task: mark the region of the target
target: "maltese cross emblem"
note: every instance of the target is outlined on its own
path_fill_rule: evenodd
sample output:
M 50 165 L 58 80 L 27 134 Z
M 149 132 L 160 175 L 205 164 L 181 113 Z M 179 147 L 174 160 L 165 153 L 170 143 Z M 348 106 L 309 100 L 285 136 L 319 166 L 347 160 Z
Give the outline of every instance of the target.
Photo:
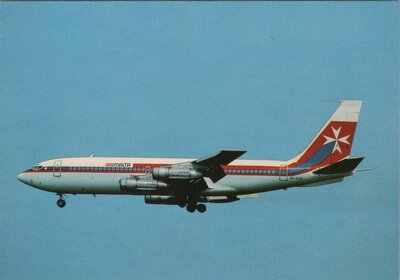
M 350 144 L 347 139 L 351 136 L 349 135 L 341 137 L 340 138 L 341 126 L 337 129 L 336 130 L 333 126 L 331 127 L 334 135 L 334 138 L 328 136 L 322 135 L 324 136 L 326 140 L 324 144 L 330 143 L 334 141 L 336 142 L 332 151 L 332 155 L 335 151 L 340 151 L 338 152 L 342 153 L 340 146 L 340 143 L 344 143 L 350 145 Z

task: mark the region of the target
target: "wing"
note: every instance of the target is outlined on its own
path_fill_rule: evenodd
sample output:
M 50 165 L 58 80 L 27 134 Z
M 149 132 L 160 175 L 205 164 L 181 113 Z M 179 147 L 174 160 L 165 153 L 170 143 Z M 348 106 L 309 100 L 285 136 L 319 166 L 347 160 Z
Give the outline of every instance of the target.
M 226 175 L 221 165 L 227 165 L 239 157 L 247 151 L 240 150 L 223 150 L 210 156 L 190 162 L 186 162 L 154 168 L 150 174 L 135 176 L 135 179 L 138 179 L 140 183 L 156 184 L 160 184 L 160 182 L 167 186 L 172 187 L 186 186 L 190 185 L 196 189 L 201 189 L 208 188 L 205 178 L 209 179 L 214 183 L 220 180 Z
M 200 171 L 203 175 L 203 177 L 209 177 L 214 183 L 220 180 L 226 175 L 221 166 L 222 165 L 227 165 L 245 153 L 247 151 L 241 150 L 223 150 L 215 154 L 201 159 L 196 160 L 191 163 L 195 169 Z
M 227 165 L 233 161 L 234 160 L 238 158 L 246 152 L 247 151 L 241 150 L 223 150 L 213 155 L 200 159 L 193 161 L 192 163 L 197 165 L 200 166 L 209 166 L 217 164 L 222 165 Z

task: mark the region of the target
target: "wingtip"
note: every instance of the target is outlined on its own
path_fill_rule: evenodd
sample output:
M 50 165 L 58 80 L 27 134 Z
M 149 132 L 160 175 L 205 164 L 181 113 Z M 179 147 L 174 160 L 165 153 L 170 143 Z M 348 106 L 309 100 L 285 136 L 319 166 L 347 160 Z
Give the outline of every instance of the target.
M 231 152 L 235 152 L 242 153 L 243 154 L 247 152 L 246 150 L 238 149 L 225 149 L 221 151 Z

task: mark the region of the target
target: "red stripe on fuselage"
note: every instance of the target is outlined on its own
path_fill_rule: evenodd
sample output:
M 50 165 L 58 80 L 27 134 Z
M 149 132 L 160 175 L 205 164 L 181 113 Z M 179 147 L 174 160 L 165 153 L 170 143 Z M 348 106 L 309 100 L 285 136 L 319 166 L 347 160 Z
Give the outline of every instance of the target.
M 341 152 L 336 150 L 322 162 L 290 174 L 287 176 L 293 176 L 309 172 L 336 162 L 346 157 L 350 154 L 351 148 L 353 141 L 357 124 L 356 122 L 332 121 L 331 120 L 296 162 L 289 163 L 287 172 L 288 172 L 309 160 L 328 139 L 325 137 L 335 138 L 332 128 L 336 130 L 341 129 L 338 138 L 349 136 L 345 139 L 349 144 L 343 142 L 339 143 Z M 245 170 L 245 172 L 225 172 L 229 175 L 264 176 L 279 176 L 279 170 L 283 168 L 286 169 L 285 163 L 283 161 L 281 166 L 264 166 L 242 165 L 220 165 L 225 170 Z M 38 170 L 28 169 L 22 173 L 50 173 L 54 172 L 71 173 L 93 173 L 142 174 L 146 174 L 142 171 L 122 170 L 54 170 L 54 166 L 48 166 L 44 169 Z M 132 168 L 154 168 L 171 165 L 172 164 L 144 163 L 133 163 Z M 271 171 L 271 173 L 246 173 L 247 170 L 262 171 Z M 111 167 L 101 166 L 103 168 L 109 168 Z
M 254 176 L 279 176 L 279 172 L 280 168 L 275 166 L 269 166 L 271 167 L 263 166 L 237 166 L 226 168 L 226 166 L 222 166 L 226 173 L 226 175 L 231 175 Z M 100 173 L 105 174 L 103 173 L 110 174 L 134 174 L 138 175 L 151 174 L 148 172 L 146 173 L 142 171 L 122 170 L 64 170 L 60 171 L 58 170 L 54 170 L 54 166 L 50 166 L 45 169 L 37 170 L 29 169 L 21 173 L 84 173 Z M 149 167 L 149 165 L 145 164 L 136 165 L 135 163 L 134 167 L 138 168 L 142 168 Z M 152 164 L 152 168 L 154 168 L 162 166 L 166 166 L 166 164 Z M 232 172 L 232 170 L 244 170 L 244 172 Z M 251 170 L 254 173 L 250 173 Z M 290 176 L 295 174 L 289 174 Z M 270 171 L 270 173 L 267 172 Z

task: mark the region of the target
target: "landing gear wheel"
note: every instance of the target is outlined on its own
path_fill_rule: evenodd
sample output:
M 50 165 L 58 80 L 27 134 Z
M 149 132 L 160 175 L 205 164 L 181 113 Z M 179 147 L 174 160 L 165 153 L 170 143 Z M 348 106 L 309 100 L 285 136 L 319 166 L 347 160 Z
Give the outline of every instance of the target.
M 197 207 L 197 211 L 201 213 L 204 213 L 206 210 L 206 205 L 204 204 L 198 204 Z
M 188 204 L 186 207 L 187 211 L 191 213 L 195 212 L 196 208 L 196 205 L 194 204 Z
M 57 200 L 57 206 L 61 208 L 65 207 L 66 203 L 67 202 L 63 199 L 61 198 Z
M 186 206 L 186 202 L 184 201 L 180 201 L 178 204 L 179 207 L 184 208 Z

